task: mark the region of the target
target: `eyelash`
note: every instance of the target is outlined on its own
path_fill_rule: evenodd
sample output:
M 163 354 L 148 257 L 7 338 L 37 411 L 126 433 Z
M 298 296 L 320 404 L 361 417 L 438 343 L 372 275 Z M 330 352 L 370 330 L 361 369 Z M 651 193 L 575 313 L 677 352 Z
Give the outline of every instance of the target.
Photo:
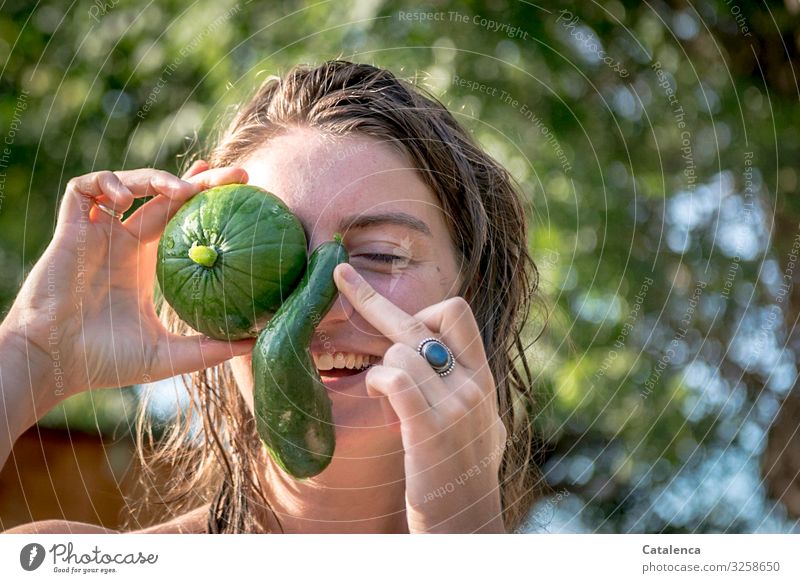
M 376 262 L 388 264 L 393 264 L 397 262 L 407 260 L 403 257 L 397 256 L 389 254 L 362 254 L 361 256 Z

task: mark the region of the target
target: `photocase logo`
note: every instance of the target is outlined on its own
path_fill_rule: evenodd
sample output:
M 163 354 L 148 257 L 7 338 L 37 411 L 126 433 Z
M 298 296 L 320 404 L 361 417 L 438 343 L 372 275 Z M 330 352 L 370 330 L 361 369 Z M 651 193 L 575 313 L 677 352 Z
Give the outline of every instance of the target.
M 45 558 L 45 550 L 43 546 L 37 543 L 30 543 L 23 547 L 20 553 L 20 563 L 23 569 L 27 571 L 33 571 L 40 567 Z

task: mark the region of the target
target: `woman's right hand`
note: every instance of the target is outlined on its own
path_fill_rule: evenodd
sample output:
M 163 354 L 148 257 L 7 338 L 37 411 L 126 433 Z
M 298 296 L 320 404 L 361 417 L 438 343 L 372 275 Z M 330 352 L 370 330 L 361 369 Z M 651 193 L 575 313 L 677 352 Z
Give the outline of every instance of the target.
M 2 326 L 3 338 L 13 337 L 21 347 L 33 376 L 33 402 L 37 419 L 65 397 L 87 390 L 144 383 L 209 367 L 252 350 L 255 339 L 232 342 L 215 341 L 200 335 L 184 336 L 169 333 L 158 319 L 153 303 L 157 242 L 168 221 L 186 200 L 211 186 L 247 181 L 246 171 L 236 167 L 209 169 L 207 163 L 198 160 L 182 179 L 162 170 L 148 169 L 115 172 L 100 171 L 69 180 L 60 209 L 53 239 L 25 281 Z M 131 208 L 134 198 L 156 195 L 123 222 L 100 210 L 95 202 L 121 213 Z

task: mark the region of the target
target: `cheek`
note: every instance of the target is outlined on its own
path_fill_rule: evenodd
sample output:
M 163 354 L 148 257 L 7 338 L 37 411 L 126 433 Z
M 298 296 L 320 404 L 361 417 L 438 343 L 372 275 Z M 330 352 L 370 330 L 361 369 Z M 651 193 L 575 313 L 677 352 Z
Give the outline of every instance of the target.
M 365 274 L 365 278 L 376 291 L 388 299 L 394 304 L 409 314 L 414 314 L 427 307 L 438 302 L 442 299 L 437 279 L 406 272 L 402 274 L 391 276 L 384 274 Z

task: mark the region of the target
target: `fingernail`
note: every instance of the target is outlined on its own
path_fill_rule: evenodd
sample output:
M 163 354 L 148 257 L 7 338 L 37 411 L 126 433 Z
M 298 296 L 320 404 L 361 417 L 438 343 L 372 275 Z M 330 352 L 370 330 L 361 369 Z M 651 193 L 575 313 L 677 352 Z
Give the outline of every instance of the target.
M 351 265 L 347 263 L 343 263 L 339 269 L 340 274 L 343 280 L 349 285 L 353 286 L 357 285 L 360 281 L 360 276 Z

